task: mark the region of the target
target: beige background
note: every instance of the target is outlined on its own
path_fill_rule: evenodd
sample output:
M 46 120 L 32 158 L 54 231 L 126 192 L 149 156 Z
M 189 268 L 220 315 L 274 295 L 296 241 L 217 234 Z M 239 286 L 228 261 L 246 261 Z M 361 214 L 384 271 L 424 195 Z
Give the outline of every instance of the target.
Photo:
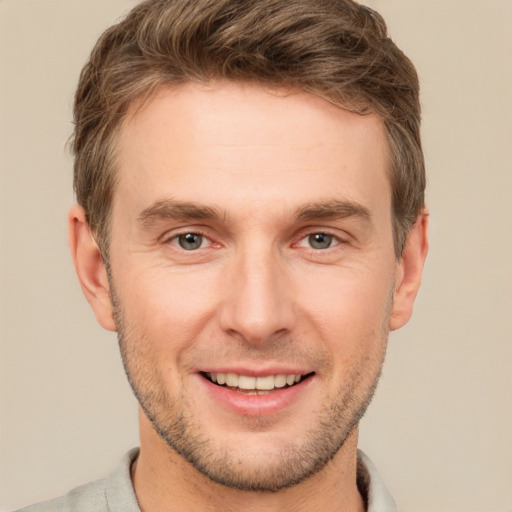
M 393 335 L 380 390 L 362 425 L 361 446 L 373 457 L 403 512 L 512 512 L 512 160 L 511 156 L 512 134 L 512 0 L 367 0 L 385 15 L 394 39 L 416 63 L 423 85 L 424 137 L 429 176 L 428 202 L 431 210 L 431 250 L 414 318 L 406 328 Z M 0 389 L 0 511 L 57 495 L 81 482 L 103 476 L 111 470 L 124 451 L 137 443 L 136 408 L 120 365 L 115 338 L 98 327 L 78 287 L 67 252 L 65 216 L 71 201 L 71 162 L 63 148 L 70 131 L 70 104 L 78 73 L 95 39 L 134 2 L 124 0 L 0 0 L 0 159 L 1 300 Z

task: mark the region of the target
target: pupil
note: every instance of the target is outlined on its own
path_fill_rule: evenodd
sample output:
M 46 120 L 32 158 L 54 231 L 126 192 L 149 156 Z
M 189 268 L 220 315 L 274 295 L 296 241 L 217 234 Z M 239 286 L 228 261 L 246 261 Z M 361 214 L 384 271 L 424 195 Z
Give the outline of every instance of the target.
M 202 236 L 194 233 L 187 233 L 187 234 L 179 236 L 179 244 L 183 249 L 187 250 L 191 250 L 196 249 L 200 247 L 202 242 Z
M 329 248 L 332 242 L 332 236 L 324 233 L 317 233 L 309 236 L 309 242 L 312 248 L 317 249 L 324 249 Z

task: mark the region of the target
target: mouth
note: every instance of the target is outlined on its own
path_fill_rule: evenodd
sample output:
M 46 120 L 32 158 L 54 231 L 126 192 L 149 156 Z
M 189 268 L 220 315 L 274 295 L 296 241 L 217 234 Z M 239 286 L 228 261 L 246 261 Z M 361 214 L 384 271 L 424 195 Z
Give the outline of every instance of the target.
M 281 374 L 262 376 L 253 376 L 231 373 L 200 372 L 202 376 L 214 384 L 245 395 L 267 395 L 276 391 L 293 387 L 314 375 L 314 372 L 306 374 Z

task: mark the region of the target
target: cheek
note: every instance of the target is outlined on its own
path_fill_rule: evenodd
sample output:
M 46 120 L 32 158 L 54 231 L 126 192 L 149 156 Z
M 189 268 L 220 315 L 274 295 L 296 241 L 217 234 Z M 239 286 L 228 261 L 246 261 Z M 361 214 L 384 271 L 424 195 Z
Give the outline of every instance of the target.
M 157 392 L 156 400 L 160 400 L 158 393 L 181 388 L 184 373 L 177 370 L 180 365 L 185 372 L 189 369 L 187 354 L 192 350 L 208 322 L 214 304 L 208 294 L 209 287 L 197 277 L 179 278 L 170 271 L 147 270 L 143 272 L 124 273 L 115 289 L 123 320 L 122 335 L 126 357 L 125 362 L 136 385 L 143 393 Z
M 386 331 L 390 309 L 390 295 L 393 288 L 392 273 L 367 272 L 341 269 L 322 277 L 311 272 L 298 293 L 302 297 L 301 306 L 301 316 L 308 319 L 333 352 L 333 356 L 351 358 L 351 354 L 356 353 L 364 354 L 377 345 L 381 344 Z M 382 275 L 390 276 L 383 280 Z
M 146 267 L 143 271 L 119 273 L 124 276 L 116 281 L 120 283 L 116 290 L 126 319 L 131 328 L 148 338 L 156 345 L 164 344 L 167 348 L 171 339 L 174 347 L 188 343 L 196 337 L 215 310 L 216 288 L 212 282 L 212 276 L 201 270 L 193 272 L 182 272 L 160 266 L 150 268 Z M 128 268 L 138 268 L 135 263 Z

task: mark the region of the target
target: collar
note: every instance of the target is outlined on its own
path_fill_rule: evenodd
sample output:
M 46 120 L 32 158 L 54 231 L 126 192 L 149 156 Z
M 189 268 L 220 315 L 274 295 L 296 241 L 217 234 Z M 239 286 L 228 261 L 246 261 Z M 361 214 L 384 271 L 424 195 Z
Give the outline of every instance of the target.
M 398 512 L 395 503 L 372 462 L 362 451 L 358 450 L 357 457 L 357 481 L 358 487 L 366 503 L 366 512 Z M 140 512 L 140 511 L 131 480 L 131 466 L 139 453 L 139 448 L 134 448 L 125 455 L 107 481 L 105 490 L 109 508 L 111 512 Z
M 377 470 L 369 458 L 359 449 L 357 455 L 358 460 L 357 465 L 357 483 L 359 490 L 366 502 L 367 512 L 397 512 L 397 508 L 395 502 L 383 482 Z

